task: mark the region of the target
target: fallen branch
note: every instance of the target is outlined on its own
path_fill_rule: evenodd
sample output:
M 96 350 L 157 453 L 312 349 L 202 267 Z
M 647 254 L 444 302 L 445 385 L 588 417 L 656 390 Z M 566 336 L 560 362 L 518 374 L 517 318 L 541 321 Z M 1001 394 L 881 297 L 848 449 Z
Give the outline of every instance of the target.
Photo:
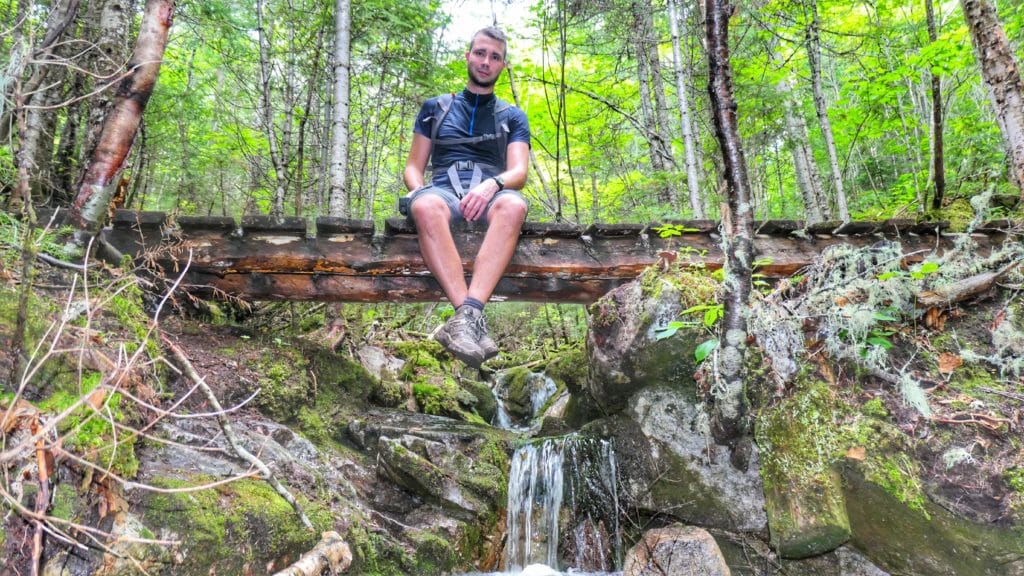
M 273 576 L 320 576 L 325 570 L 329 570 L 331 574 L 338 574 L 348 570 L 353 558 L 350 547 L 337 532 L 333 531 L 323 532 L 321 541 L 313 549 L 306 553 L 296 562 L 284 570 L 278 572 Z
M 259 471 L 263 477 L 285 501 L 291 505 L 305 527 L 312 530 L 313 526 L 300 505 L 289 491 L 279 482 L 266 464 L 242 446 L 233 430 L 231 423 L 214 393 L 198 373 L 182 349 L 175 344 L 165 335 L 161 333 L 161 338 L 181 366 L 185 374 L 205 395 L 216 413 L 218 422 L 229 444 L 236 455 L 247 462 Z
M 978 390 L 985 392 L 1002 396 L 1019 401 L 1024 402 L 1024 394 L 1020 394 L 1007 391 L 1004 391 L 986 387 L 978 387 Z
M 987 291 L 1003 276 L 1022 263 L 1018 260 L 1007 265 L 999 270 L 975 275 L 950 284 L 938 287 L 933 290 L 923 290 L 916 295 L 918 308 L 944 307 L 980 295 Z
M 990 431 L 994 432 L 998 431 L 1003 424 L 1012 425 L 1012 421 L 1008 419 L 1004 418 L 995 417 L 980 413 L 972 413 L 963 415 L 956 415 L 952 418 L 931 417 L 931 421 L 939 423 L 956 424 L 976 424 Z M 957 416 L 967 416 L 962 420 Z

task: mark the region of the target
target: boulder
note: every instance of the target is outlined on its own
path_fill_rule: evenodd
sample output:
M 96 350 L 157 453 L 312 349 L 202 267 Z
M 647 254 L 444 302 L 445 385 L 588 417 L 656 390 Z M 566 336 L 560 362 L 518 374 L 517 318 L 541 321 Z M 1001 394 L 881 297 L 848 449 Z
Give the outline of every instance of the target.
M 716 444 L 708 428 L 707 415 L 693 394 L 667 386 L 645 388 L 632 398 L 627 409 L 618 415 L 591 423 L 583 430 L 598 437 L 611 439 L 615 449 L 624 508 L 635 509 L 653 515 L 667 514 L 686 523 L 741 532 L 761 532 L 767 525 L 762 484 L 758 469 L 758 453 L 755 446 L 751 446 L 750 465 L 745 471 L 738 470 L 731 464 L 729 447 Z
M 623 576 L 664 576 L 688 574 L 700 574 L 704 576 L 729 576 L 731 573 L 714 538 L 704 529 L 676 524 L 668 527 L 650 530 L 643 537 L 626 555 L 623 572 Z
M 592 324 L 587 336 L 589 373 L 585 389 L 603 413 L 615 413 L 625 408 L 630 397 L 645 386 L 656 384 L 666 384 L 692 389 L 696 363 L 694 352 L 698 345 L 710 337 L 702 325 L 704 314 L 697 312 L 683 316 L 682 312 L 696 307 L 713 305 L 716 283 L 702 271 L 677 271 L 662 274 L 652 268 L 644 272 L 639 279 L 614 289 L 592 306 Z M 677 323 L 681 321 L 693 322 L 681 327 Z

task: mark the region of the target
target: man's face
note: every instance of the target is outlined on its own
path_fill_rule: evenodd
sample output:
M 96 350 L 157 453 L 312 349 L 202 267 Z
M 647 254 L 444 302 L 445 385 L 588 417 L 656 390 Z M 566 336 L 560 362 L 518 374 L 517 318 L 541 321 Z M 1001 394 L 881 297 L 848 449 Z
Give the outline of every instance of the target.
M 470 82 L 480 87 L 488 88 L 494 85 L 505 65 L 504 55 L 505 49 L 504 43 L 479 33 L 474 40 L 471 48 L 466 53 L 467 68 Z

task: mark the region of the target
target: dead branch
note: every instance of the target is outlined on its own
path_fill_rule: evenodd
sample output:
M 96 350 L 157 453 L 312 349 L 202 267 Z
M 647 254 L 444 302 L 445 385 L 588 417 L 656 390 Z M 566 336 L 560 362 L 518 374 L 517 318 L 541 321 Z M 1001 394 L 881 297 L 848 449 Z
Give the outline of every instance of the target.
M 347 571 L 353 559 L 350 547 L 336 531 L 327 531 L 322 534 L 322 539 L 313 549 L 306 553 L 296 562 L 284 570 L 278 572 L 273 576 L 320 576 L 326 569 L 331 574 L 339 574 Z
M 916 295 L 918 308 L 945 307 L 985 293 L 1003 276 L 1021 264 L 1021 261 L 1015 261 L 994 272 L 988 272 L 971 276 L 950 284 L 938 287 L 932 290 L 923 290 Z
M 242 446 L 233 430 L 231 423 L 212 390 L 205 382 L 204 378 L 200 376 L 182 349 L 175 344 L 165 335 L 161 333 L 161 338 L 181 366 L 186 376 L 195 383 L 205 395 L 216 413 L 218 422 L 229 444 L 236 455 L 261 472 L 263 477 L 285 501 L 291 505 L 306 528 L 312 530 L 313 526 L 300 505 L 291 493 L 278 480 L 266 464 Z

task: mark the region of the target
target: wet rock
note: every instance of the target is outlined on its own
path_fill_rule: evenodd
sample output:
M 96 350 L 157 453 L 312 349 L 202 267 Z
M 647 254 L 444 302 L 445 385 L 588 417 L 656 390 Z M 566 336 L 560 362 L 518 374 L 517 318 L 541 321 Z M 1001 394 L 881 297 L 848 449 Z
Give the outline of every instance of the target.
M 694 390 L 693 374 L 696 364 L 694 353 L 697 346 L 707 338 L 706 332 L 700 327 L 683 327 L 667 338 L 668 331 L 674 330 L 672 323 L 682 320 L 695 320 L 700 323 L 702 315 L 682 319 L 682 311 L 703 304 L 713 304 L 715 284 L 710 278 L 700 272 L 677 272 L 664 275 L 650 268 L 636 281 L 618 287 L 592 306 L 593 321 L 587 336 L 587 349 L 589 353 L 589 374 L 586 384 L 586 391 L 604 413 L 615 413 L 625 408 L 628 400 L 635 393 L 647 385 L 671 385 L 684 389 Z
M 1024 530 L 1020 527 L 1003 527 L 979 524 L 955 515 L 930 501 L 924 502 L 924 510 L 914 510 L 901 502 L 881 486 L 868 480 L 857 466 L 849 464 L 843 467 L 843 482 L 852 534 L 851 543 L 859 549 L 864 550 L 871 559 L 894 573 L 904 574 L 948 576 L 966 574 L 981 576 L 1018 576 L 1024 574 Z
M 758 471 L 758 454 L 755 446 L 750 456 L 751 463 L 746 471 L 737 470 L 730 461 L 730 448 L 716 444 L 707 427 L 707 415 L 692 394 L 667 387 L 650 387 L 639 392 L 631 399 L 629 408 L 619 415 L 592 423 L 584 430 L 599 437 L 612 439 L 618 458 L 624 509 L 635 508 L 652 515 L 666 514 L 691 524 L 737 531 L 762 531 L 767 525 L 762 484 Z
M 704 576 L 729 576 L 731 572 L 724 559 L 713 537 L 703 529 L 676 524 L 671 526 L 648 531 L 638 543 L 627 553 L 622 576 L 660 576 L 680 574 L 700 574 Z

